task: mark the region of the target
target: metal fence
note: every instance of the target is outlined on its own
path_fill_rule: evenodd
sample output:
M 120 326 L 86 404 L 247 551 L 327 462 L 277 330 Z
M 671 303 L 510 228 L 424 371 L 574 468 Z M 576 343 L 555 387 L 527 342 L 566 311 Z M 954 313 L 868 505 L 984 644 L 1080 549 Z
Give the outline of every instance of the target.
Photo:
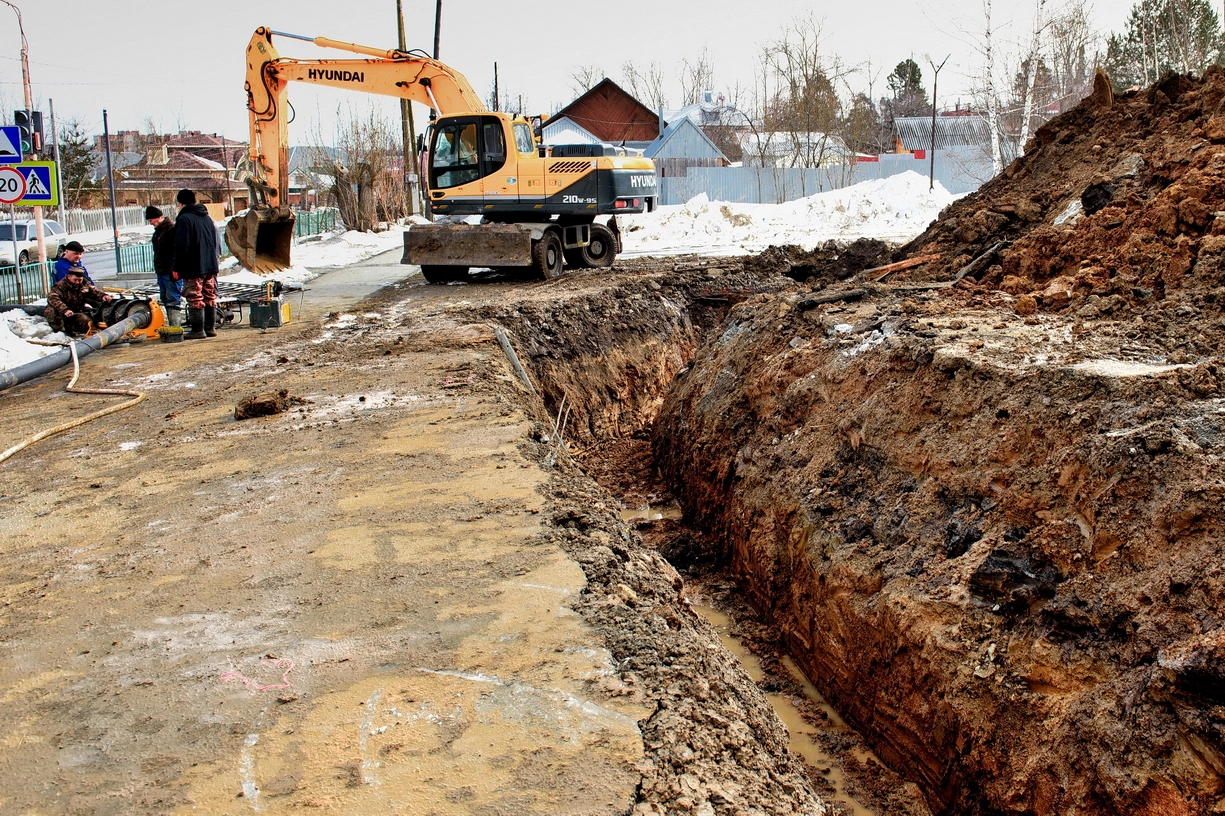
M 875 161 L 858 163 L 853 166 L 822 168 L 756 168 L 750 167 L 688 168 L 685 176 L 659 178 L 660 205 L 682 204 L 704 192 L 710 200 L 737 203 L 781 203 L 848 186 L 867 180 L 889 177 L 910 170 L 927 177 L 931 166 L 929 157 L 912 154 L 883 154 Z M 993 176 L 990 159 L 979 147 L 937 151 L 934 178 L 949 192 L 956 194 L 974 191 Z
M 12 266 L 0 266 L 0 304 L 26 304 L 46 297 L 50 290 L 54 271 L 54 261 L 19 266 L 19 272 Z
M 321 208 L 311 211 L 300 211 L 296 213 L 294 237 L 302 237 L 331 231 L 337 228 L 339 220 L 339 211 L 335 208 Z
M 69 209 L 65 211 L 65 221 L 62 225 L 68 233 L 77 233 L 103 231 L 113 231 L 110 208 L 103 209 Z M 144 206 L 116 207 L 116 215 L 120 228 L 145 225 Z M 43 208 L 43 218 L 58 221 L 59 217 L 57 208 Z M 33 219 L 33 210 L 18 208 L 16 212 L 17 219 Z M 173 205 L 159 205 L 163 210 L 172 214 L 175 210 Z

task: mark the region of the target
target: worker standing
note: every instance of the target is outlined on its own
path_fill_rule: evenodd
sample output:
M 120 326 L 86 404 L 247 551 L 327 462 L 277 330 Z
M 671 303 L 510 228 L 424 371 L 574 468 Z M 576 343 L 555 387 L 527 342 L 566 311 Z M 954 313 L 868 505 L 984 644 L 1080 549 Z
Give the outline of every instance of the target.
M 195 193 L 189 189 L 183 189 L 175 196 L 180 208 L 175 228 L 173 272 L 183 281 L 183 294 L 188 304 L 188 324 L 190 331 L 184 335 L 184 339 L 199 339 L 216 336 L 217 302 L 216 278 L 219 272 L 220 255 L 216 227 L 206 208 L 197 202 Z
M 160 301 L 166 312 L 168 326 L 182 326 L 181 297 L 184 283 L 174 270 L 175 234 L 175 222 L 163 213 L 161 209 L 154 206 L 147 206 L 145 212 L 146 221 L 155 228 L 152 236 L 153 262 L 158 284 Z

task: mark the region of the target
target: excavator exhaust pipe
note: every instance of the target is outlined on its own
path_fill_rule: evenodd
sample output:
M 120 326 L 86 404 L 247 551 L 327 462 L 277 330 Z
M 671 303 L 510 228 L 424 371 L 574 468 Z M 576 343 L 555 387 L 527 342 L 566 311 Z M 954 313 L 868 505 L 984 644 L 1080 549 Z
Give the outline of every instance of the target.
M 243 267 L 257 274 L 269 274 L 289 268 L 291 264 L 291 249 L 295 223 L 295 216 L 289 207 L 273 208 L 250 208 L 245 215 L 232 217 L 226 226 L 225 237 L 227 245 Z

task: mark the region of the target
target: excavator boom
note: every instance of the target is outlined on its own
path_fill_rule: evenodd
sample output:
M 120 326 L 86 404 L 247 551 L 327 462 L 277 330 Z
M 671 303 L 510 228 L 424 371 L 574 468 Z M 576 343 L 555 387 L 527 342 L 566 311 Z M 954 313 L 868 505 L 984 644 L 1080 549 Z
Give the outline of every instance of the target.
M 407 99 L 429 106 L 440 114 L 485 112 L 481 99 L 462 74 L 431 58 L 414 53 L 370 47 L 319 37 L 304 37 L 261 27 L 255 31 L 246 50 L 246 89 L 250 124 L 250 207 L 245 216 L 230 219 L 225 235 L 228 246 L 244 267 L 262 275 L 289 267 L 295 217 L 289 205 L 288 119 L 287 86 L 292 81 Z M 271 42 L 274 35 L 309 41 L 319 46 L 364 55 L 368 59 L 322 60 L 299 60 L 281 57 Z

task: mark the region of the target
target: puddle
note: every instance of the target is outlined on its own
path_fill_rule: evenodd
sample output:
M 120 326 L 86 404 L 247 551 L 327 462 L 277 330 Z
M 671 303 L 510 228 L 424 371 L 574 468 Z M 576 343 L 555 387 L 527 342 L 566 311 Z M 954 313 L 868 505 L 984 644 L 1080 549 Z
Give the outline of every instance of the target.
M 635 521 L 656 521 L 665 519 L 678 520 L 683 519 L 683 511 L 677 506 L 673 506 L 654 508 L 648 506 L 640 509 L 632 509 L 626 508 L 621 510 L 621 520 L 626 522 Z
M 790 733 L 789 747 L 826 778 L 834 792 L 821 795 L 831 803 L 840 803 L 855 816 L 879 816 L 875 811 L 863 805 L 847 792 L 845 775 L 838 761 L 821 746 L 813 737 L 821 731 L 849 730 L 844 721 L 789 657 L 783 656 L 782 661 L 791 677 L 801 685 L 807 698 L 821 709 L 827 719 L 828 727 L 820 728 L 808 723 L 786 695 L 766 692 L 766 697 Z M 712 607 L 693 602 L 690 607 L 707 619 L 715 628 L 722 642 L 738 659 L 754 682 L 760 681 L 766 676 L 757 657 L 751 653 L 731 634 L 732 620 L 728 615 Z M 857 749 L 861 762 L 883 764 L 875 755 L 865 749 Z

